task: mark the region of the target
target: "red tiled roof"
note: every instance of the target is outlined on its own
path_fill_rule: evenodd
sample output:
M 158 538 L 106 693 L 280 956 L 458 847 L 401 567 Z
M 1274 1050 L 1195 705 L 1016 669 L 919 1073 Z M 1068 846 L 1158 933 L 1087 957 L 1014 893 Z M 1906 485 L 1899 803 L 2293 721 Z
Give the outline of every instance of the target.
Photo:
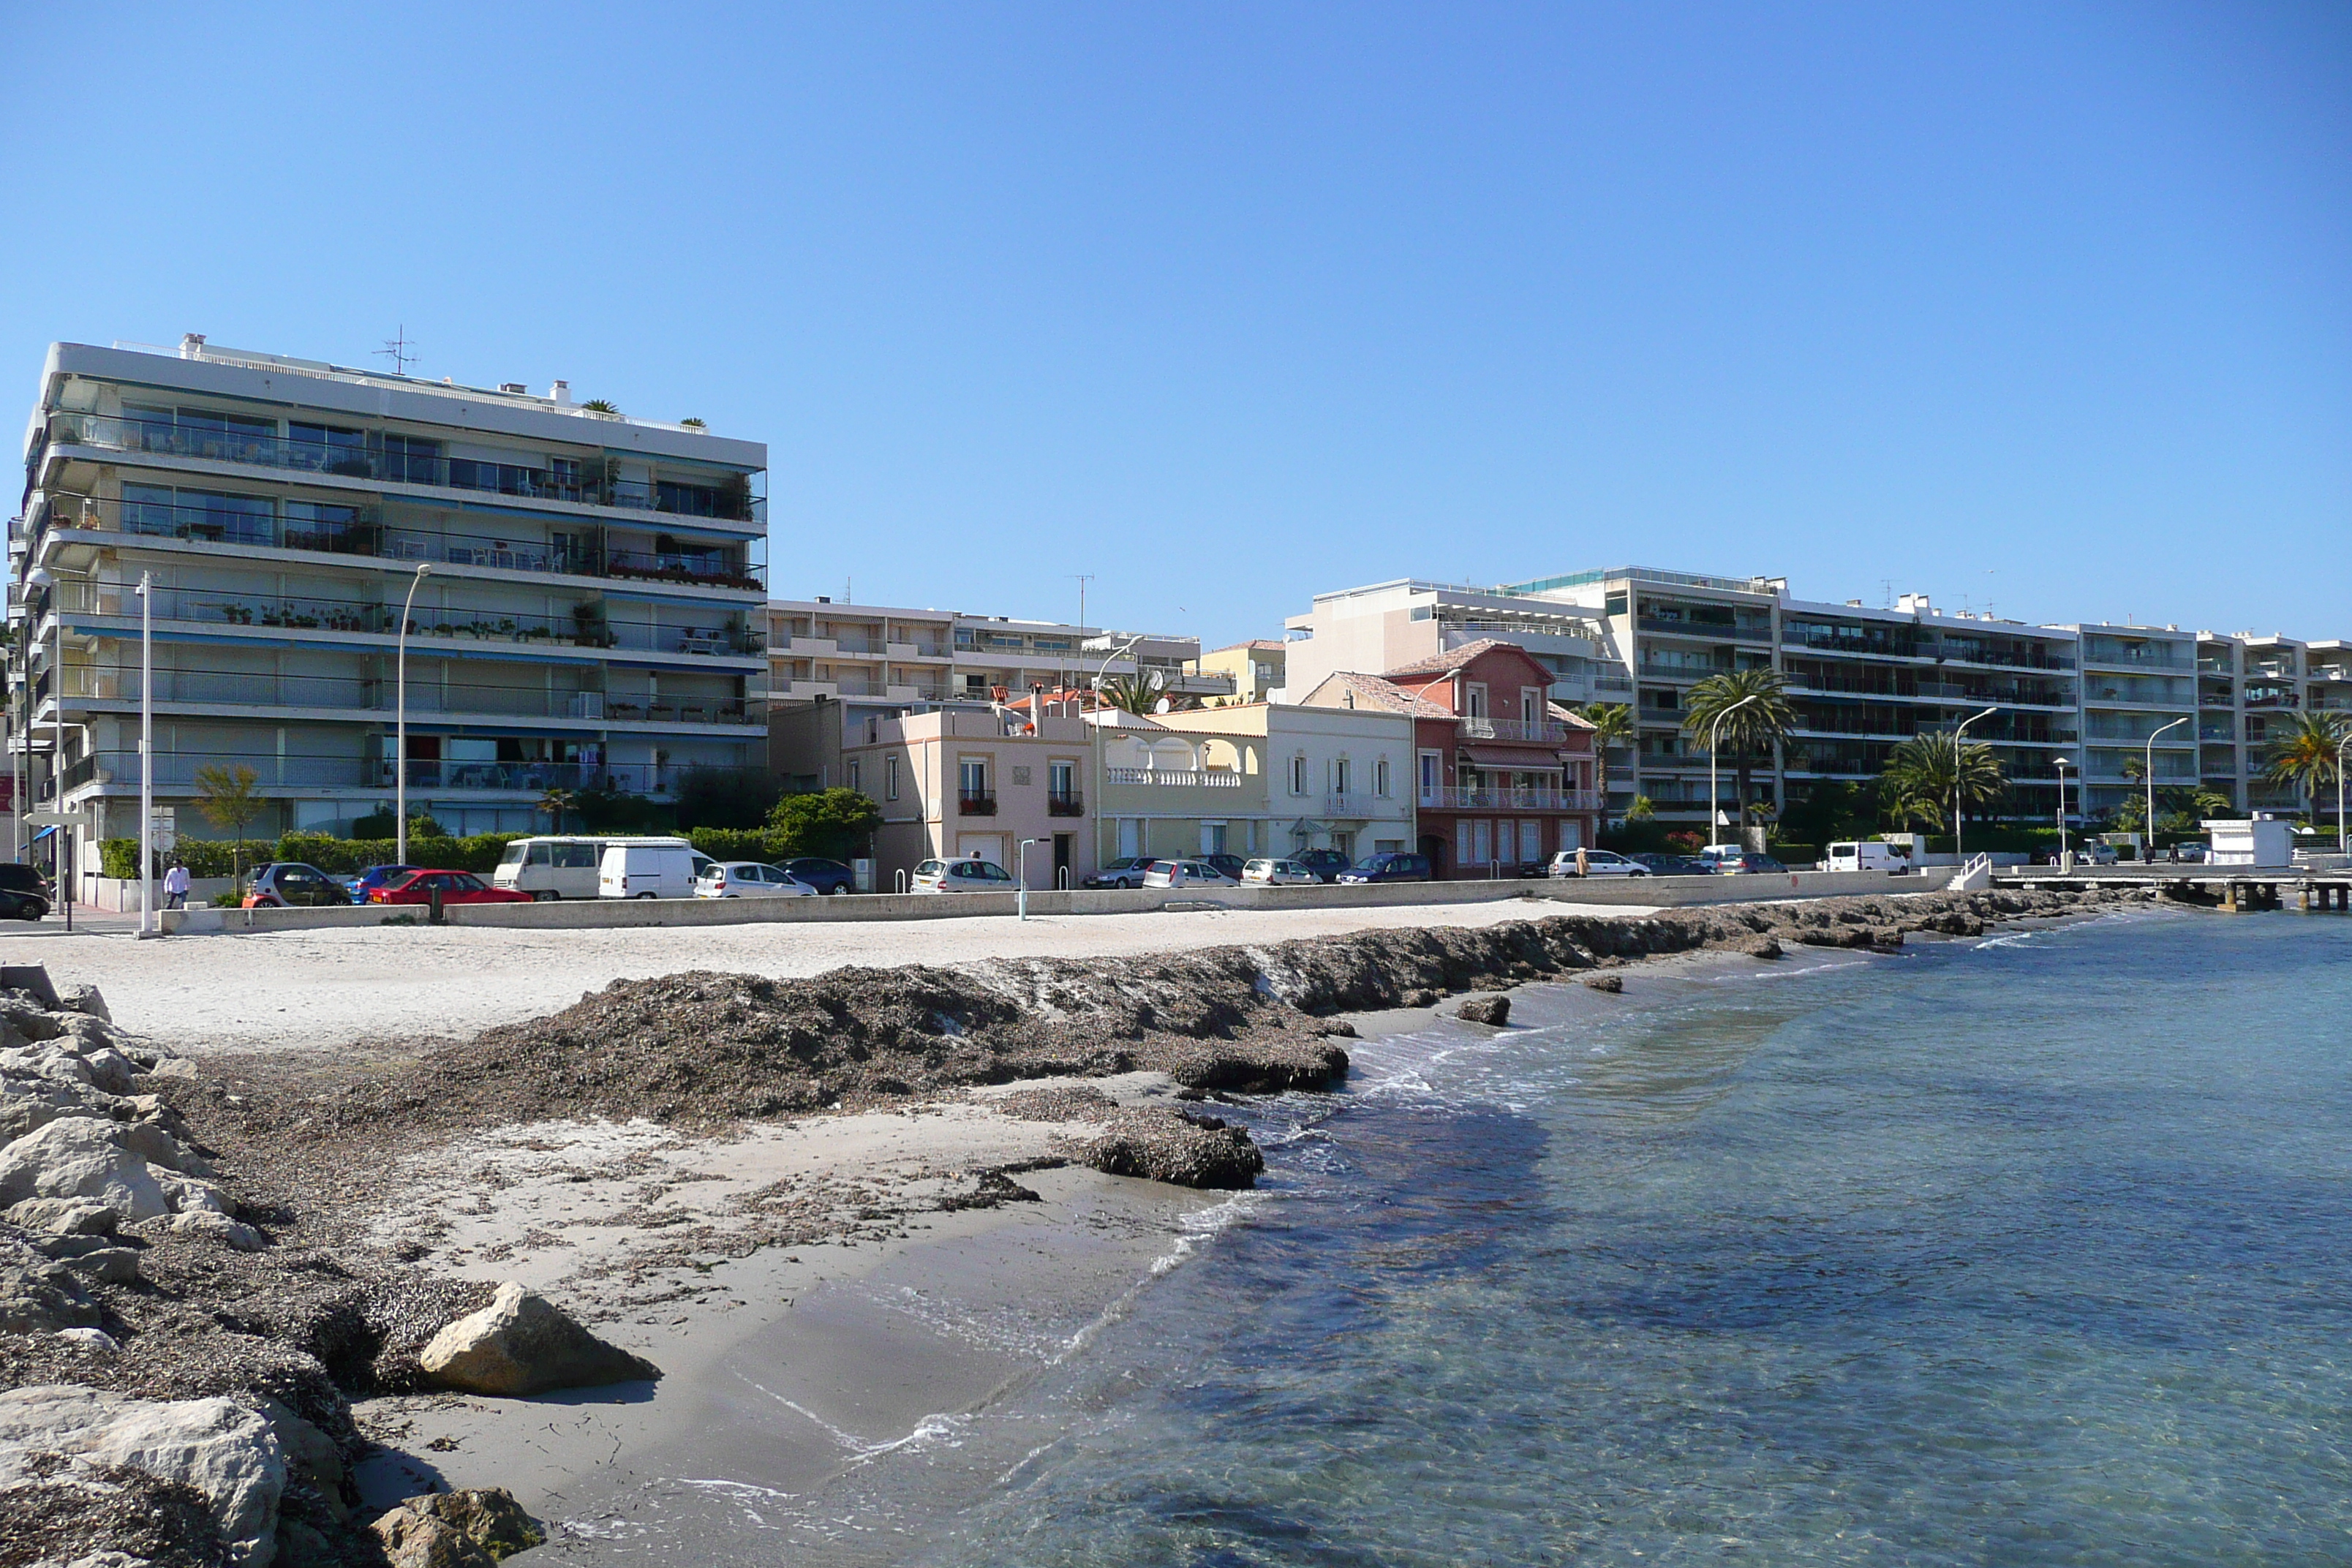
M 1517 645 L 1507 644 L 1495 638 L 1481 638 L 1454 648 L 1395 668 L 1383 673 L 1388 677 L 1449 673 L 1463 668 L 1486 652 L 1498 647 L 1509 647 L 1517 649 Z
M 1357 697 L 1359 705 L 1381 710 L 1411 714 L 1416 717 L 1452 719 L 1457 716 L 1436 704 L 1408 691 L 1381 677 L 1352 672 L 1338 672 L 1330 678 Z

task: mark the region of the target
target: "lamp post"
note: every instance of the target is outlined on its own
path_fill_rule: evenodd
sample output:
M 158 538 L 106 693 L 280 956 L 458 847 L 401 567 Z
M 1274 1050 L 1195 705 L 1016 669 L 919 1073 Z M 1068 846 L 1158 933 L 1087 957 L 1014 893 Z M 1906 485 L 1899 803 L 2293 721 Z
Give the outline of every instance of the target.
M 154 936 L 152 903 L 153 866 L 152 859 L 153 802 L 152 749 L 152 573 L 143 571 L 136 589 L 142 606 L 141 738 L 139 745 L 141 763 L 141 828 L 139 841 L 141 895 L 139 939 Z
M 2068 869 L 2067 825 L 2065 805 L 2065 786 L 2066 770 L 2073 765 L 2069 759 L 2060 755 L 2053 761 L 2057 773 L 2058 795 L 2057 824 L 2061 840 L 2059 863 L 2062 870 Z
M 1100 726 L 1087 720 L 1094 768 L 1097 852 L 1096 858 L 1098 872 L 1110 858 L 1101 855 L 1101 814 L 1107 778 Z M 1110 652 L 1101 662 L 1090 687 L 1097 695 L 1097 712 L 1100 707 L 1099 693 L 1107 676 L 1108 665 L 1143 640 L 1143 634 L 1139 634 Z M 1140 844 L 1139 848 L 1149 854 L 1149 844 Z M 1116 851 L 1115 840 L 1111 847 Z
M 1962 826 L 1963 803 L 1961 791 L 1962 774 L 1961 760 L 1965 731 L 1969 725 L 1998 711 L 1998 707 L 1989 707 L 1959 723 L 1955 731 L 1955 796 L 1954 805 L 1955 859 L 1965 865 L 1962 845 Z
M 405 703 L 405 643 L 415 591 L 431 570 L 429 562 L 419 562 L 405 597 L 397 639 L 395 779 L 396 783 L 396 801 L 395 864 L 407 864 L 408 814 L 406 805 Z
M 62 618 L 55 600 L 56 577 L 45 567 L 35 567 L 26 579 L 32 587 L 52 590 L 50 611 L 55 634 L 49 671 L 55 707 L 51 778 L 55 812 L 61 817 L 65 807 L 63 775 L 63 712 Z M 72 887 L 65 851 L 66 829 L 61 822 L 52 825 L 52 870 L 67 915 L 67 930 L 72 931 Z M 29 748 L 32 712 L 27 709 L 27 743 Z
M 2153 751 L 2156 740 L 2169 730 L 2192 722 L 2190 717 L 2182 717 L 2160 727 L 2151 733 L 2147 743 L 2144 768 L 2144 782 L 2147 796 L 2146 837 L 2142 858 L 2143 865 L 2152 862 L 2154 845 L 2157 829 Z
M 2337 777 L 2339 855 L 2352 855 L 2352 838 L 2348 838 L 2346 819 L 2346 771 L 2347 752 L 2352 752 L 2352 722 L 2347 722 L 2337 745 Z
M 1026 921 L 1026 896 L 1025 857 L 1028 847 L 1042 841 L 1034 837 L 1024 837 L 1019 840 L 1016 850 L 1016 912 L 1018 920 Z
M 1710 797 L 1709 831 L 1710 846 L 1714 842 L 1718 826 L 1719 732 L 1722 722 L 1740 708 L 1759 699 L 1760 694 L 1751 694 L 1725 709 L 1717 714 L 1710 728 Z M 1745 849 L 1744 840 L 1740 848 Z

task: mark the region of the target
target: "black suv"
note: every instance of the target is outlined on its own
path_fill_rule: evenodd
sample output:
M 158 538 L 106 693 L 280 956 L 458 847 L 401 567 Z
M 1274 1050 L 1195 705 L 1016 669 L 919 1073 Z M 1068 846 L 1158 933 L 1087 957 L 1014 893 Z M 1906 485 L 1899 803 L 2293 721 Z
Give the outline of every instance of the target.
M 0 919 L 16 919 L 36 921 L 45 919 L 51 908 L 54 897 L 50 886 L 35 867 L 19 863 L 0 863 Z
M 1342 872 L 1349 870 L 1351 863 L 1346 856 L 1336 849 L 1320 848 L 1307 850 L 1287 857 L 1297 864 L 1315 876 L 1318 882 L 1326 884 L 1335 883 Z

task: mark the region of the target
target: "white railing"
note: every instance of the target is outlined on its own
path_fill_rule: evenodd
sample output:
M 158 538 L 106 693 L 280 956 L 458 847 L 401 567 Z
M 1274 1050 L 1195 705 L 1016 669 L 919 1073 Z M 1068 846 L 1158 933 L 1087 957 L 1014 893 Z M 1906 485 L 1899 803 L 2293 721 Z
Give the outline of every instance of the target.
M 1466 716 L 1460 721 L 1463 733 L 1469 738 L 1553 743 L 1564 741 L 1567 728 L 1558 721 L 1528 721 Z
M 1107 781 L 1112 784 L 1175 786 L 1239 788 L 1243 781 L 1241 773 L 1226 771 L 1194 771 L 1112 767 L 1106 770 Z
M 1422 806 L 1448 809 L 1549 810 L 1594 811 L 1600 809 L 1599 792 L 1498 786 L 1439 786 L 1420 791 Z

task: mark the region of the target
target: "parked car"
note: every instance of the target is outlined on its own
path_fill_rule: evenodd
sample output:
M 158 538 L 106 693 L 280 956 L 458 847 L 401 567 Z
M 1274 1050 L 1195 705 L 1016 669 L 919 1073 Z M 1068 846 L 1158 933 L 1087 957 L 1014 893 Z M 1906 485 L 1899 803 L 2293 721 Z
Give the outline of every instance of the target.
M 1197 858 L 1162 859 L 1152 862 L 1145 873 L 1143 886 L 1147 888 L 1179 888 L 1196 885 L 1215 886 L 1237 886 L 1239 879 L 1229 876 L 1207 859 Z
M 1154 860 L 1149 856 L 1120 857 L 1108 862 L 1097 873 L 1085 879 L 1082 886 L 1090 889 L 1139 889 L 1143 886 L 1143 878 Z
M 1581 850 L 1585 864 L 1584 875 L 1594 877 L 1644 877 L 1652 875 L 1651 868 L 1635 859 L 1616 852 L 1594 848 Z M 1549 862 L 1549 875 L 1568 879 L 1578 875 L 1579 850 L 1559 850 Z
M 910 879 L 910 890 L 919 893 L 1008 892 L 1015 890 L 1014 879 L 1009 872 L 993 862 L 974 858 L 950 860 L 928 859 L 918 865 Z
M 1641 852 L 1629 857 L 1635 862 L 1648 868 L 1653 875 L 1663 876 L 1700 875 L 1710 874 L 1712 868 L 1697 858 L 1667 852 Z
M 1883 870 L 1892 874 L 1906 874 L 1912 870 L 1912 865 L 1907 852 L 1901 847 L 1878 841 L 1863 840 L 1833 842 L 1827 846 L 1826 869 L 1833 872 Z
M 1318 885 L 1320 879 L 1295 859 L 1259 858 L 1247 860 L 1239 879 L 1245 884 L 1286 886 L 1292 885 Z
M 816 896 L 816 889 L 809 884 L 799 880 L 782 868 L 761 862 L 712 862 L 695 881 L 694 895 L 698 898 L 798 898 Z
M 2180 863 L 2201 864 L 2210 859 L 2210 847 L 2202 842 L 2184 842 L 2170 847 L 2169 854 Z
M 421 905 L 430 903 L 432 892 L 438 889 L 444 905 L 505 903 L 521 903 L 533 901 L 530 894 L 494 887 L 474 873 L 437 868 L 414 869 L 395 882 L 373 889 L 369 900 L 372 904 L 396 905 Z
M 618 841 L 608 845 L 603 852 L 598 877 L 598 897 L 630 899 L 692 897 L 702 868 L 715 863 L 695 850 L 682 838 Z
M 1428 881 L 1433 879 L 1432 866 L 1427 857 L 1415 853 L 1391 851 L 1376 853 L 1364 858 L 1339 875 L 1339 880 L 1349 885 L 1382 882 Z
M 406 864 L 388 864 L 370 867 L 353 876 L 338 879 L 348 894 L 350 901 L 355 904 L 370 903 L 374 891 L 392 883 L 422 868 Z
M 1236 882 L 1240 881 L 1247 862 L 1241 857 L 1221 852 L 1199 857 Z
M 1734 848 L 1717 853 L 1723 847 L 1713 847 L 1701 857 L 1716 875 L 1787 873 L 1787 866 L 1772 856 Z
M 349 893 L 341 883 L 309 864 L 272 862 L 255 868 L 245 880 L 240 905 L 245 909 L 337 906 L 350 902 Z
M 796 880 L 808 886 L 820 894 L 832 895 L 856 891 L 855 874 L 851 868 L 836 860 L 815 857 L 802 857 L 782 863 L 781 868 Z
M 36 868 L 25 863 L 0 863 L 0 919 L 14 919 L 37 921 L 45 918 L 52 907 L 54 897 L 50 885 Z
M 1322 883 L 1337 883 L 1342 874 L 1350 868 L 1351 863 L 1344 854 L 1331 848 L 1316 848 L 1299 852 L 1290 857 L 1293 861 L 1312 874 Z

